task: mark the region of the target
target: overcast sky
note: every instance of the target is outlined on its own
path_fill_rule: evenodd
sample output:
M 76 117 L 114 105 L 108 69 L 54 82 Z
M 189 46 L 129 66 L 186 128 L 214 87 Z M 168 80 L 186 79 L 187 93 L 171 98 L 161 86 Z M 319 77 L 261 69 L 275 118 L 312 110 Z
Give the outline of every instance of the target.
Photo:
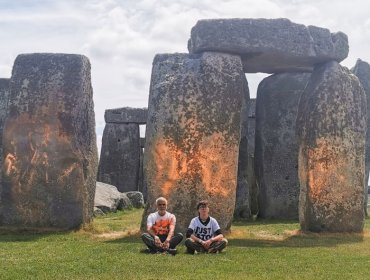
M 229 0 L 85 0 L 57 0 L 53 1 L 41 0 L 0 0 L 0 78 L 10 78 L 13 63 L 17 55 L 21 53 L 46 52 L 85 54 L 91 61 L 97 131 L 99 143 L 104 126 L 104 109 L 121 107 L 147 107 L 152 60 L 155 54 L 160 53 L 187 52 L 187 43 L 191 28 L 199 19 L 212 18 L 287 18 L 296 23 L 318 26 L 328 28 L 332 32 L 342 31 L 348 35 L 350 48 L 349 57 L 341 63 L 350 68 L 355 64 L 358 57 L 370 63 L 370 1 L 364 0 Z M 256 87 L 263 74 L 247 75 L 252 97 L 256 96 Z

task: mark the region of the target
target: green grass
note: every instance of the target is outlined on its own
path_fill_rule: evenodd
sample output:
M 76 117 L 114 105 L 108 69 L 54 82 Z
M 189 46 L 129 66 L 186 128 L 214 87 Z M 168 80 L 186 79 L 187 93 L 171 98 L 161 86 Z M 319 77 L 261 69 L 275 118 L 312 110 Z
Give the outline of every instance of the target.
M 260 221 L 248 223 L 234 222 L 232 230 L 227 236 L 229 245 L 224 253 L 209 255 L 186 255 L 184 245 L 179 246 L 179 253 L 176 257 L 160 254 L 152 255 L 139 252 L 145 247 L 141 242 L 138 230 L 141 218 L 142 210 L 132 210 L 96 218 L 92 224 L 78 231 L 61 233 L 10 233 L 0 229 L 0 279 L 236 279 L 370 279 L 370 219 L 366 219 L 366 228 L 364 234 L 303 234 L 298 231 L 299 227 L 298 223 L 269 221 Z

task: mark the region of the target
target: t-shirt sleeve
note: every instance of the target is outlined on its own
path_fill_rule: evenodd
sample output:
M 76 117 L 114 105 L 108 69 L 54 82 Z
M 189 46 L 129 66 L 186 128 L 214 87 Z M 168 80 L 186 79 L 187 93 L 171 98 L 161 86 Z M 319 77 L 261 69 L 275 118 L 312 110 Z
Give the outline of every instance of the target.
M 190 223 L 188 227 L 190 229 L 194 231 L 195 227 L 195 218 L 193 218 Z
M 175 227 L 176 223 L 176 219 L 175 215 L 172 214 L 171 217 L 170 221 L 170 225 L 174 225 Z
M 150 214 L 147 219 L 147 227 L 152 227 L 155 222 L 154 219 L 153 214 Z
M 217 234 L 217 235 L 220 234 L 221 234 L 221 230 L 219 225 L 216 219 L 213 219 L 213 224 L 212 222 L 213 228 L 213 232 Z

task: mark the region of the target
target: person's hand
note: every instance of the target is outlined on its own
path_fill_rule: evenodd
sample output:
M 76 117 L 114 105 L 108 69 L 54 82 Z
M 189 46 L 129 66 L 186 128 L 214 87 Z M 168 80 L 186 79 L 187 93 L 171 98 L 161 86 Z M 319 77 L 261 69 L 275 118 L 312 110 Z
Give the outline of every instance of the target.
M 204 248 L 208 250 L 212 242 L 210 238 L 209 240 L 203 242 L 203 244 L 202 244 Z
M 157 236 L 154 237 L 155 245 L 158 247 L 162 247 L 162 244 L 159 237 Z
M 163 249 L 165 249 L 165 250 L 169 248 L 170 243 L 169 240 L 166 239 L 164 243 L 163 244 Z

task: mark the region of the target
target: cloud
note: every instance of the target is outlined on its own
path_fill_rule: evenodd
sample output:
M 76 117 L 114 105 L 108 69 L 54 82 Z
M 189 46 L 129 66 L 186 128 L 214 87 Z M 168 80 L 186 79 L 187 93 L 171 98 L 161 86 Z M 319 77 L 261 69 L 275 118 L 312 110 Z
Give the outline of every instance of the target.
M 191 29 L 199 19 L 210 18 L 288 18 L 294 22 L 328 28 L 333 32 L 342 31 L 349 35 L 350 55 L 342 64 L 352 68 L 358 57 L 370 63 L 370 54 L 368 50 L 370 43 L 370 22 L 368 15 L 370 3 L 360 0 L 338 0 L 334 2 L 319 0 L 176 0 L 96 0 L 84 1 L 80 0 L 46 1 L 0 1 L 0 37 L 3 41 L 0 45 L 0 77 L 10 77 L 11 67 L 17 54 L 35 52 L 52 52 L 79 53 L 88 56 L 91 62 L 97 130 L 100 138 L 104 124 L 104 109 L 128 106 L 133 107 L 147 107 L 150 79 L 153 57 L 158 53 L 187 52 L 187 43 Z M 248 79 L 251 91 L 251 96 L 255 96 L 258 83 L 266 74 L 249 74 Z

